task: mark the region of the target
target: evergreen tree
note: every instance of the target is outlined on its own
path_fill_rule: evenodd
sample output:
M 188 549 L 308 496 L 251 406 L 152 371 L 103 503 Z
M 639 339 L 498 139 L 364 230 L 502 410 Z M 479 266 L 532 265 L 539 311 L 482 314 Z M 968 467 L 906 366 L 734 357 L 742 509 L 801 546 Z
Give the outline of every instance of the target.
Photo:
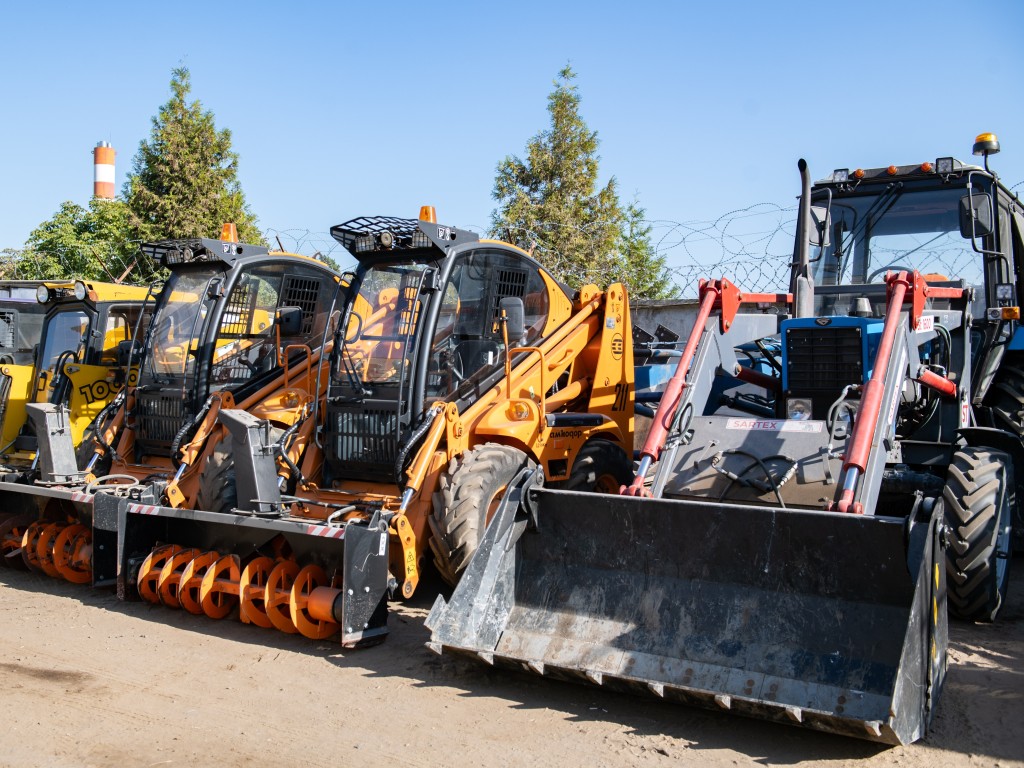
M 626 209 L 616 261 L 613 273 L 614 279 L 626 284 L 631 298 L 660 299 L 676 298 L 678 290 L 671 278 L 667 268 L 666 257 L 657 254 L 650 240 L 651 226 L 645 222 L 646 211 L 634 201 Z
M 624 210 L 620 203 L 614 176 L 602 189 L 597 187 L 599 157 L 597 132 L 590 130 L 579 114 L 580 96 L 573 82 L 576 76 L 569 65 L 560 72 L 547 102 L 552 125 L 529 140 L 525 159 L 509 155 L 498 166 L 493 195 L 499 206 L 492 214 L 492 235 L 531 251 L 558 278 L 575 288 L 587 283 L 602 285 L 624 278 L 632 297 L 642 297 L 653 287 L 664 293 L 669 285 L 663 259 L 658 260 L 649 241 L 650 227 L 643 228 L 643 209 L 633 206 Z M 636 264 L 625 264 L 628 258 L 640 259 Z M 653 277 L 645 271 L 658 267 Z
M 123 188 L 123 194 L 132 213 L 133 224 L 142 239 L 153 240 L 187 237 L 217 237 L 224 222 L 235 222 L 241 242 L 264 244 L 263 238 L 257 226 L 256 218 L 249 210 L 237 178 L 238 156 L 231 148 L 231 132 L 227 129 L 216 129 L 212 112 L 204 110 L 199 100 L 187 101 L 191 90 L 190 74 L 187 68 L 178 68 L 172 71 L 171 87 L 172 96 L 153 119 L 150 138 L 141 142 L 133 161 L 132 172 Z

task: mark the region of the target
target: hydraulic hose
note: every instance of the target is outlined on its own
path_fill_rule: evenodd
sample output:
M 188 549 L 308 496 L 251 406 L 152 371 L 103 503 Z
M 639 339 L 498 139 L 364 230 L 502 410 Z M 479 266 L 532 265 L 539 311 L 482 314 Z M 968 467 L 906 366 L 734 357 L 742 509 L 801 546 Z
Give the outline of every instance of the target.
M 211 407 L 212 395 L 204 404 L 194 419 L 183 426 L 176 434 L 172 442 L 170 456 L 173 465 L 176 470 L 180 468 L 182 463 L 180 459 L 180 446 L 186 435 L 187 435 L 199 426 Z
M 303 485 L 307 482 L 300 469 L 292 460 L 289 456 L 287 450 L 287 444 L 300 427 L 308 417 L 308 414 L 297 419 L 295 423 L 284 432 L 281 437 L 274 445 L 275 451 L 278 453 L 289 468 L 291 476 L 298 484 Z
M 436 419 L 445 410 L 442 408 L 435 408 L 419 424 L 402 447 L 398 451 L 394 468 L 396 483 L 402 490 L 406 486 L 402 477 L 408 457 L 412 451 L 425 436 Z

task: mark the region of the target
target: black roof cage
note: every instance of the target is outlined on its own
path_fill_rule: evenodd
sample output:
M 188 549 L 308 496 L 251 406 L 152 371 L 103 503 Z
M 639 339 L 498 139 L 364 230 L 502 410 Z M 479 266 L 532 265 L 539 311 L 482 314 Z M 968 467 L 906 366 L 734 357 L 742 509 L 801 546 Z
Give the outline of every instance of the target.
M 455 245 L 479 240 L 479 236 L 471 232 L 419 220 L 380 216 L 368 216 L 355 218 L 331 228 L 331 236 L 359 261 L 401 258 L 419 260 L 443 258 L 447 250 Z
M 267 255 L 269 251 L 268 247 L 204 238 L 187 238 L 144 243 L 139 246 L 142 253 L 166 267 L 180 264 L 218 261 L 230 264 L 244 256 Z

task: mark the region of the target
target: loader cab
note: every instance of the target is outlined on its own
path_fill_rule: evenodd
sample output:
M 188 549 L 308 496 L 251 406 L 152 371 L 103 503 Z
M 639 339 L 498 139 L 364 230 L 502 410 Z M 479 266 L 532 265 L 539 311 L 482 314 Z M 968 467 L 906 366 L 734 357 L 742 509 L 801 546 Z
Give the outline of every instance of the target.
M 1022 225 L 1014 216 L 1015 197 L 986 169 L 950 158 L 940 158 L 932 163 L 853 171 L 841 169 L 814 185 L 811 197 L 821 223 L 819 244 L 810 257 L 815 285 L 815 315 L 866 316 L 880 317 L 884 311 L 885 277 L 889 271 L 917 271 L 932 284 L 962 282 L 976 289 L 975 316 L 984 317 L 987 310 L 1010 302 L 997 296 L 999 285 L 1011 285 L 1017 294 L 1015 262 L 1022 254 L 1014 254 L 1012 229 Z
M 268 383 L 286 359 L 290 364 L 310 355 L 323 337 L 338 278 L 331 269 L 312 259 L 268 251 L 265 247 L 212 240 L 179 240 L 147 245 L 154 256 L 170 269 L 146 345 L 136 398 L 139 422 L 136 439 L 137 455 L 166 454 L 179 430 L 194 419 L 212 393 L 225 390 L 240 398 Z M 284 313 L 290 319 L 281 334 L 275 326 L 281 309 L 299 310 Z
M 35 351 L 40 339 L 47 307 L 37 301 L 37 294 L 42 286 L 48 291 L 71 290 L 73 285 L 70 281 L 48 281 L 13 280 L 0 282 L 0 364 L 32 365 Z
M 367 479 L 394 483 L 399 448 L 436 402 L 454 402 L 461 411 L 493 386 L 504 370 L 506 350 L 500 306 L 501 299 L 516 298 L 523 304 L 523 334 L 508 340 L 510 347 L 529 346 L 552 322 L 551 295 L 571 307 L 571 299 L 527 253 L 503 243 L 479 240 L 473 233 L 410 219 L 363 217 L 332 228 L 332 233 L 359 261 L 350 299 L 345 307 L 335 344 L 327 409 L 327 479 Z
M 37 286 L 34 298 L 45 314 L 33 364 L 4 367 L 5 388 L 3 394 L 3 445 L 23 451 L 35 451 L 35 435 L 26 425 L 25 403 L 29 402 L 63 404 L 69 407 L 74 437 L 79 439 L 85 426 L 125 383 L 128 377 L 121 363 L 120 349 L 144 323 L 140 323 L 145 314 L 146 288 L 113 284 L 76 281 L 68 284 L 46 283 Z
M 117 366 L 123 343 L 130 340 L 137 327 L 145 334 L 149 313 L 145 311 L 148 289 L 144 287 L 88 283 L 77 280 L 70 295 L 50 293 L 48 297 L 40 290 L 38 300 L 48 308 L 35 364 L 38 377 L 48 373 L 52 375 L 59 358 L 66 357 L 70 362 L 93 366 Z

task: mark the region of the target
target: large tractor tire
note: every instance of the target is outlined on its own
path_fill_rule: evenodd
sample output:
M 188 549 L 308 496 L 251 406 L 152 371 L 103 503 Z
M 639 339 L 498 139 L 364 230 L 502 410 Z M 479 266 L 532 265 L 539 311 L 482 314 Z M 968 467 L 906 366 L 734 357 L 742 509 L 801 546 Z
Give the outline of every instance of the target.
M 1020 363 L 1024 361 L 1008 358 L 998 372 L 985 398 L 985 404 L 991 407 L 993 426 L 1010 432 L 1024 438 L 1024 370 L 1011 363 Z
M 439 573 L 448 584 L 454 586 L 478 547 L 488 523 L 495 512 L 505 490 L 521 469 L 534 464 L 525 453 L 512 447 L 494 443 L 485 443 L 452 460 L 440 480 L 440 489 L 433 497 L 433 513 L 429 519 L 432 534 L 430 544 Z
M 1015 501 L 1011 459 L 1005 452 L 977 447 L 966 447 L 956 452 L 951 463 L 944 492 L 946 522 L 952 532 L 946 554 L 949 611 L 954 617 L 969 621 L 993 621 L 1005 601 L 1011 549 L 1010 528 Z
M 630 484 L 634 478 L 633 465 L 623 449 L 611 441 L 599 438 L 590 440 L 581 449 L 577 455 L 568 478 L 554 487 L 565 490 L 617 494 L 621 486 Z
M 196 508 L 205 511 L 228 513 L 238 507 L 238 498 L 234 459 L 230 452 L 219 446 L 207 459 L 200 477 Z
M 1012 434 L 1024 439 L 1024 356 L 1019 352 L 1012 352 L 1007 354 L 985 398 L 985 405 L 990 408 L 991 426 L 1008 431 Z M 1014 513 L 1012 536 L 1011 540 L 1015 552 L 1024 552 L 1024 509 L 1018 507 Z

